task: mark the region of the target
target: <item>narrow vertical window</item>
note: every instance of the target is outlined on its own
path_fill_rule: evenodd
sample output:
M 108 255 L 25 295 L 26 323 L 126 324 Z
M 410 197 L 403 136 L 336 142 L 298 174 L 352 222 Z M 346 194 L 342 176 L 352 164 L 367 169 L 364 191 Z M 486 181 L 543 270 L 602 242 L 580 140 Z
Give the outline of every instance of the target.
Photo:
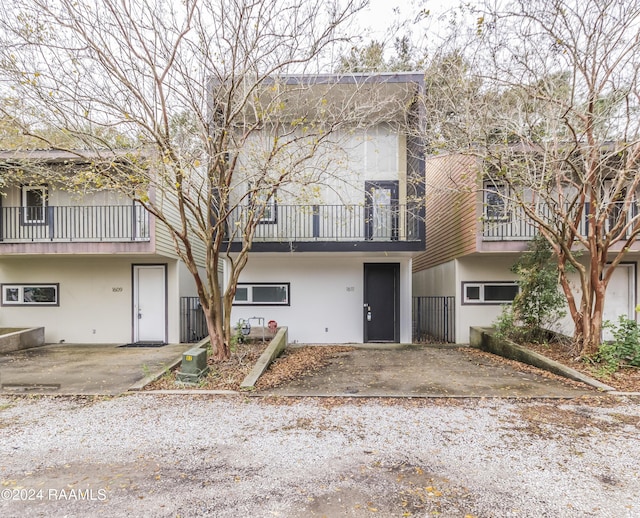
M 277 215 L 276 192 L 269 189 L 261 190 L 262 189 L 257 189 L 255 185 L 251 184 L 249 185 L 250 195 L 250 200 L 249 198 L 250 207 L 256 211 L 260 211 L 263 210 L 259 223 L 277 223 Z
M 484 204 L 485 216 L 487 220 L 507 220 L 508 216 L 507 205 L 506 201 L 507 189 L 505 185 L 492 183 L 485 183 L 484 190 Z
M 46 221 L 47 186 L 22 186 L 22 218 L 24 224 L 44 224 Z

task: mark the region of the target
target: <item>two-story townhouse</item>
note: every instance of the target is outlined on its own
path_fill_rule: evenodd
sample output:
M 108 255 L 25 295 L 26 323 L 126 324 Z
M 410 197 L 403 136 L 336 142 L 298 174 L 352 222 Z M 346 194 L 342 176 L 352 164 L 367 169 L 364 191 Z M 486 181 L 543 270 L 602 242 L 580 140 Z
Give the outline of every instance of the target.
M 421 334 L 458 343 L 468 343 L 470 326 L 491 326 L 501 313 L 503 305 L 510 303 L 518 292 L 517 277 L 511 270 L 512 265 L 527 248 L 537 231 L 535 227 L 516 206 L 509 206 L 507 192 L 498 192 L 508 188 L 495 179 L 489 180 L 484 174 L 481 159 L 472 156 L 452 154 L 428 157 L 426 161 L 426 191 L 427 251 L 419 255 L 413 262 L 413 285 L 416 314 L 416 326 Z M 637 272 L 640 259 L 640 244 L 637 240 L 626 254 L 623 263 L 617 266 L 607 290 L 605 302 L 604 320 L 616 321 L 620 314 L 635 319 L 635 308 L 639 286 Z M 573 324 L 567 316 L 560 324 L 561 331 L 573 334 Z M 588 218 L 583 215 L 580 225 L 581 234 L 586 235 Z M 611 253 L 616 253 L 623 244 L 612 246 Z
M 196 296 L 195 286 L 191 276 L 176 254 L 173 242 L 166 228 L 139 205 L 113 190 L 103 190 L 82 194 L 71 192 L 58 183 L 47 184 L 30 182 L 5 185 L 0 201 L 0 327 L 44 327 L 46 343 L 134 343 L 141 344 L 178 343 L 180 339 L 180 299 Z M 0 156 L 5 171 L 35 163 L 47 168 L 86 166 L 86 159 L 70 153 L 45 150 L 3 151 Z M 196 250 L 200 261 L 204 261 L 204 250 Z
M 359 98 L 369 104 L 356 123 L 342 125 L 333 132 L 330 141 L 307 163 L 307 171 L 321 170 L 325 176 L 309 190 L 283 189 L 270 198 L 254 237 L 247 265 L 241 274 L 230 321 L 249 320 L 252 325 L 274 321 L 289 328 L 289 341 L 304 343 L 410 342 L 412 338 L 411 301 L 412 258 L 424 248 L 424 146 L 417 130 L 424 116 L 417 101 L 423 87 L 423 75 L 418 73 L 287 77 L 283 87 L 305 84 L 304 95 L 322 97 L 322 109 L 332 110 L 332 103 L 352 102 L 357 113 Z M 250 187 L 250 180 L 246 179 L 236 185 L 236 196 L 240 198 Z M 241 244 L 230 235 L 229 245 L 232 257 Z M 250 173 L 250 161 L 240 149 L 240 158 Z M 288 134 L 292 127 L 284 120 L 280 130 Z M 229 228 L 238 228 L 230 221 Z M 243 217 L 240 209 L 236 218 Z

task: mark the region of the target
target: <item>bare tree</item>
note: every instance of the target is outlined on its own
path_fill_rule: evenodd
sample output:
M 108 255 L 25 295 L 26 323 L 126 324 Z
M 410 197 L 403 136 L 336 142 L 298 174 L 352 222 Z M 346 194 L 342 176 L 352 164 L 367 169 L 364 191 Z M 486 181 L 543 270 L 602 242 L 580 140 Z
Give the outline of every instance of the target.
M 595 0 L 589 3 L 570 0 L 517 0 L 498 4 L 488 2 L 474 13 L 475 25 L 469 30 L 467 43 L 462 46 L 459 27 L 449 56 L 460 56 L 441 63 L 457 66 L 455 72 L 437 78 L 438 94 L 427 98 L 432 116 L 428 126 L 431 149 L 469 153 L 479 158 L 490 193 L 499 199 L 504 218 L 496 224 L 508 228 L 509 218 L 526 220 L 553 246 L 560 270 L 560 281 L 575 328 L 575 337 L 583 355 L 595 352 L 600 343 L 605 295 L 611 276 L 640 234 L 640 212 L 637 205 L 640 177 L 637 170 L 640 157 L 640 3 L 636 0 Z M 578 283 L 572 283 L 572 276 L 577 275 Z
M 230 315 L 238 278 L 247 261 L 255 231 L 277 192 L 303 193 L 311 186 L 320 184 L 336 173 L 335 154 L 327 151 L 339 144 L 338 129 L 365 119 L 365 112 L 384 116 L 375 96 L 355 93 L 364 86 L 356 81 L 349 92 L 336 92 L 336 84 L 317 75 L 325 66 L 330 69 L 332 55 L 341 43 L 348 41 L 355 16 L 366 4 L 366 0 L 191 0 L 185 2 L 138 0 L 71 1 L 17 0 L 1 7 L 2 40 L 0 54 L 5 99 L 19 100 L 27 109 L 18 117 L 23 133 L 55 149 L 63 149 L 92 159 L 97 166 L 79 180 L 84 187 L 118 189 L 140 203 L 170 230 L 176 251 L 194 277 L 217 361 L 229 357 Z M 228 258 L 230 281 L 225 291 L 217 273 L 220 258 Z M 69 136 L 73 144 L 51 137 L 51 127 Z M 232 255 L 229 243 L 235 239 L 243 245 Z M 204 273 L 199 267 L 198 252 L 205 253 Z M 6 117 L 16 115 L 5 107 Z

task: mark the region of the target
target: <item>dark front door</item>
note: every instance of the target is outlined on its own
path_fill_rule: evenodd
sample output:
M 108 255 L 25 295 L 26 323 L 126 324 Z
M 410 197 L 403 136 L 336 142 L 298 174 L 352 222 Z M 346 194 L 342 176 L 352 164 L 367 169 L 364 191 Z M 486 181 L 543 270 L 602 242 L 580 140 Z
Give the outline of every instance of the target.
M 399 342 L 399 291 L 400 269 L 399 263 L 364 263 L 364 342 Z

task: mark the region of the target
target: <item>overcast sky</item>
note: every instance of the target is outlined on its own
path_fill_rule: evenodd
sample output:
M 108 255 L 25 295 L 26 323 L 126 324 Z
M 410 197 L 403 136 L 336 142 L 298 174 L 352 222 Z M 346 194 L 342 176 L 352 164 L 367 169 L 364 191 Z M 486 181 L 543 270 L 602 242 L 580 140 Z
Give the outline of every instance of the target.
M 370 27 L 373 39 L 382 40 L 389 36 L 387 30 L 394 22 L 409 21 L 409 28 L 416 37 L 427 24 L 416 25 L 413 21 L 421 10 L 427 9 L 431 12 L 430 31 L 437 27 L 436 18 L 449 11 L 459 4 L 458 0 L 370 0 L 370 6 L 362 11 L 359 17 L 360 24 L 363 28 Z

